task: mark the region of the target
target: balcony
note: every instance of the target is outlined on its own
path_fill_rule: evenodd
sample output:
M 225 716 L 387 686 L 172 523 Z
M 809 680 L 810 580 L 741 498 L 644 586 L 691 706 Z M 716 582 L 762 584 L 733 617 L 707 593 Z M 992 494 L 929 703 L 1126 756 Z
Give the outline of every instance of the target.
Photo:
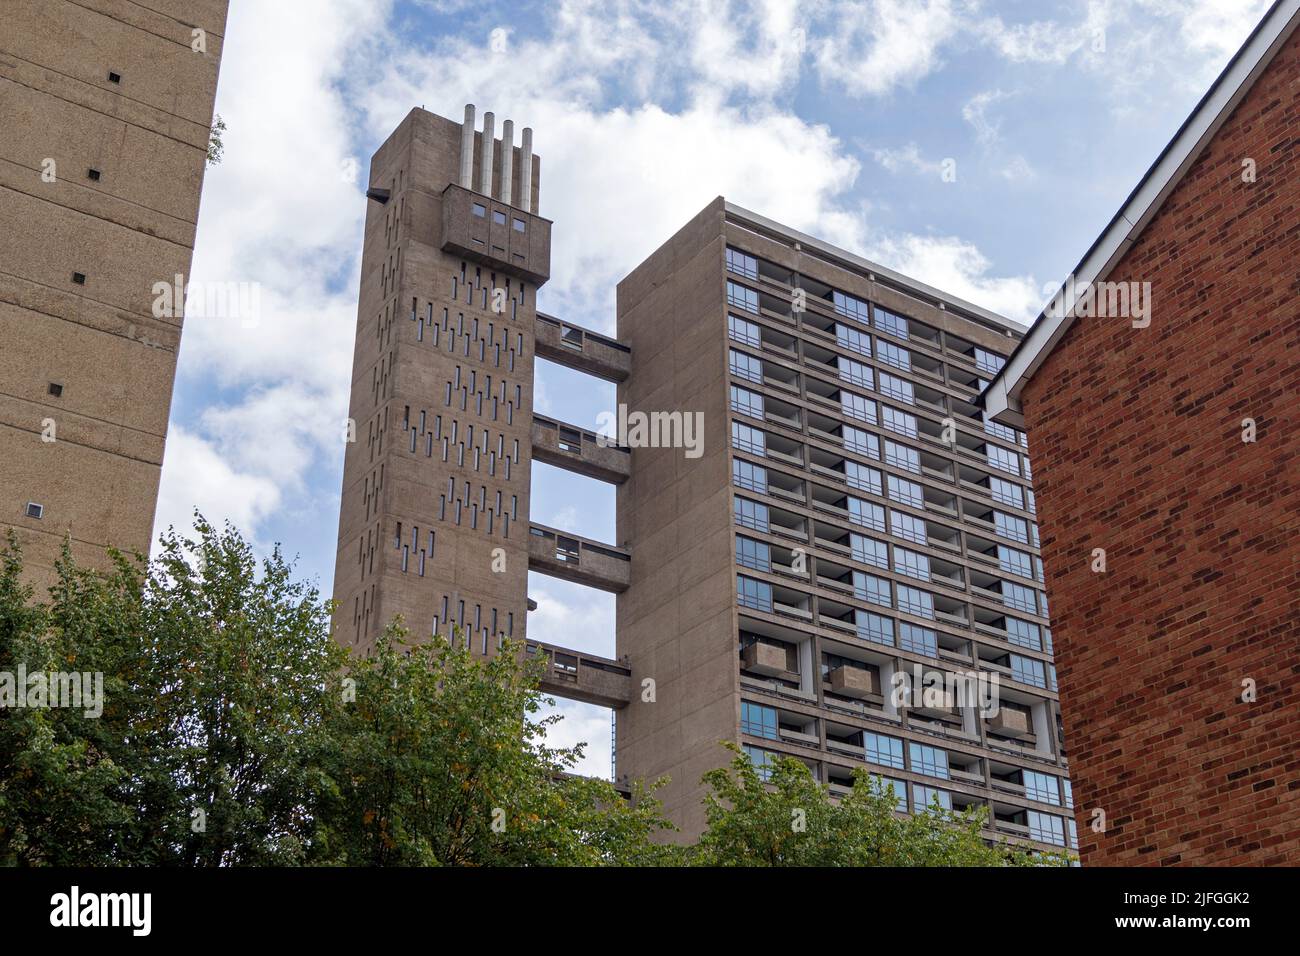
M 830 690 L 837 694 L 855 699 L 872 698 L 879 698 L 881 693 L 878 673 L 870 669 L 841 665 L 830 670 L 829 675 Z
M 563 322 L 552 316 L 538 313 L 535 322 L 535 349 L 537 356 L 614 383 L 625 381 L 630 373 L 631 361 L 630 348 L 614 339 L 580 327 Z
M 529 569 L 565 580 L 616 593 L 626 590 L 630 579 L 630 554 L 625 550 L 535 524 L 529 528 Z
M 452 183 L 442 193 L 442 219 L 441 250 L 524 279 L 540 286 L 549 278 L 551 221 Z
M 603 445 L 595 433 L 552 419 L 534 414 L 531 436 L 534 459 L 573 472 L 614 484 L 621 484 L 631 476 L 631 456 L 628 450 L 609 444 Z

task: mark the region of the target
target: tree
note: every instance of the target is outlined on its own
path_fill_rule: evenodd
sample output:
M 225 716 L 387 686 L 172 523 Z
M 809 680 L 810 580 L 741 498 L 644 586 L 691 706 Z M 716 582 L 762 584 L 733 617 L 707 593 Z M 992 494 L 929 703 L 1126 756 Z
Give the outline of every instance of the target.
M 224 157 L 223 133 L 228 129 L 223 119 L 217 115 L 211 128 L 206 160 L 208 166 L 219 165 Z
M 852 791 L 837 802 L 832 802 L 828 788 L 815 781 L 805 763 L 783 756 L 760 772 L 737 746 L 726 744 L 735 754 L 730 766 L 705 773 L 703 780 L 711 791 L 705 796 L 707 828 L 691 857 L 698 866 L 989 866 L 1060 865 L 1064 857 L 1035 856 L 1009 845 L 989 846 L 979 834 L 985 819 L 982 812 L 956 814 L 936 808 L 901 819 L 896 813 L 896 800 L 891 787 L 861 768 L 855 770 Z
M 33 604 L 31 590 L 20 585 L 21 555 L 11 541 L 0 568 L 0 670 L 70 671 L 102 675 L 103 711 L 97 718 L 73 707 L 0 710 L 0 860 L 27 864 L 154 865 L 294 864 L 302 861 L 314 826 L 306 811 L 310 795 L 321 786 L 319 771 L 311 762 L 345 654 L 328 637 L 328 610 L 313 587 L 291 581 L 291 567 L 277 550 L 260 564 L 234 528 L 217 529 L 197 518 L 198 540 L 164 534 L 160 557 L 151 565 L 113 553 L 113 569 L 106 574 L 76 567 L 65 546 L 48 604 Z
M 492 658 L 478 658 L 439 635 L 421 644 L 409 644 L 400 623 L 393 624 L 370 657 L 353 661 L 348 677 L 355 682 L 355 699 L 335 708 L 324 768 L 337 787 L 321 807 L 320 857 L 323 861 L 359 865 L 631 865 L 666 860 L 674 851 L 654 844 L 650 838 L 668 825 L 650 791 L 640 790 L 629 803 L 607 781 L 571 776 L 583 748 L 551 748 L 546 743 L 547 731 L 560 717 L 534 718 L 544 698 L 538 693 L 539 663 L 521 661 L 521 647 L 507 641 Z

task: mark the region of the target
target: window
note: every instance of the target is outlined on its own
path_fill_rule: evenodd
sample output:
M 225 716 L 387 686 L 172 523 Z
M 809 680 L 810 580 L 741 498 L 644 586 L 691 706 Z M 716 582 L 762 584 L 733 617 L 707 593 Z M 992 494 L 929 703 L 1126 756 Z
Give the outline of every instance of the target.
M 493 210 L 493 222 L 498 225 L 505 225 L 507 220 L 505 213 L 499 210 Z
M 990 419 L 985 419 L 983 425 L 985 432 L 1013 443 L 1018 443 L 1018 435 L 1015 429 L 1008 427 Z
M 892 598 L 890 581 L 864 572 L 854 571 L 853 576 L 855 597 L 873 604 L 886 607 L 892 607 Z
M 895 502 L 918 508 L 924 508 L 923 487 L 917 483 L 892 475 L 887 476 L 888 497 Z
M 881 393 L 909 404 L 915 404 L 914 388 L 912 383 L 886 372 L 881 372 L 879 389 Z
M 737 576 L 738 603 L 743 606 L 758 610 L 770 612 L 773 610 L 772 593 L 772 586 L 767 583 L 743 576 Z
M 898 338 L 905 340 L 909 338 L 909 331 L 908 320 L 904 318 L 877 306 L 875 310 L 875 324 L 878 328 L 891 334 Z
M 1022 543 L 1028 543 L 1028 529 L 1027 522 L 1020 518 L 997 511 L 993 511 L 994 523 L 999 534 Z
M 934 610 L 933 597 L 930 593 L 900 583 L 897 588 L 898 607 L 900 611 L 912 614 L 930 620 L 934 620 Z
M 899 645 L 905 650 L 931 657 L 937 657 L 937 635 L 935 631 L 907 622 L 899 622 Z
M 840 314 L 859 321 L 864 324 L 869 324 L 868 306 L 866 302 L 837 291 L 833 291 L 833 300 L 835 311 Z
M 1026 510 L 1032 514 L 1036 514 L 1036 501 L 1034 491 L 1025 488 L 1024 493 L 1026 501 Z
M 840 379 L 858 385 L 868 388 L 875 388 L 873 371 L 868 365 L 840 356 L 836 360 Z
M 879 441 L 878 437 L 863 430 L 848 426 L 842 426 L 842 438 L 846 449 L 869 457 L 876 460 L 880 459 Z M 877 472 L 876 485 L 879 488 L 879 476 Z
M 897 769 L 904 769 L 903 744 L 901 739 L 866 731 L 864 735 L 865 749 L 865 758 L 868 762 Z
M 924 581 L 929 581 L 931 577 L 930 565 L 928 556 L 895 546 L 894 551 L 894 572 Z
M 886 530 L 884 506 L 852 497 L 847 497 L 849 519 L 852 523 L 882 532 Z
M 770 548 L 768 544 L 739 536 L 736 539 L 736 562 L 740 565 L 755 570 L 770 572 L 771 568 L 770 555 Z
M 72 281 L 76 284 L 84 285 L 86 282 L 86 275 L 79 272 L 74 272 L 72 276 Z
M 733 483 L 740 487 L 763 493 L 767 493 L 767 470 L 761 466 L 746 461 L 733 459 Z
M 941 810 L 952 811 L 951 796 L 948 792 L 918 784 L 913 784 L 913 801 L 914 811 L 918 813 L 935 812 L 936 806 Z
M 731 349 L 729 365 L 731 374 L 752 382 L 761 384 L 763 380 L 761 360 L 756 357 Z
M 1001 590 L 1004 606 L 1031 613 L 1038 613 L 1036 601 L 1036 592 L 1032 589 L 1019 584 L 1003 581 L 1001 585 Z M 1038 649 L 1037 645 L 1025 645 L 1032 646 Z
M 1005 358 L 977 347 L 974 350 L 975 365 L 978 369 L 990 375 L 995 376 L 1005 364 Z
M 761 456 L 765 455 L 765 442 L 766 436 L 764 432 L 740 422 L 732 422 L 732 443 L 735 448 Z
M 892 647 L 895 643 L 894 634 L 894 620 L 872 612 L 857 609 L 854 613 L 858 637 L 876 643 Z
M 1062 804 L 1058 785 L 1058 777 L 1029 770 L 1023 770 L 1022 775 L 1026 796 L 1029 799 L 1052 804 L 1058 806 Z
M 943 779 L 950 779 L 947 751 L 914 742 L 909 742 L 909 757 L 912 771 Z
M 877 423 L 876 412 L 876 403 L 866 397 L 845 391 L 841 391 L 841 403 L 842 413 L 846 416 L 873 424 Z
M 999 567 L 1005 572 L 1019 575 L 1028 578 L 1034 577 L 1029 554 L 998 544 L 997 549 Z
M 102 174 L 100 170 L 95 168 L 89 168 L 87 171 L 87 177 L 93 181 L 99 181 Z
M 728 315 L 728 332 L 731 339 L 753 347 L 761 347 L 761 337 L 760 328 L 757 324 L 734 315 Z
M 737 525 L 764 532 L 769 532 L 769 511 L 767 505 L 738 497 L 734 497 L 734 507 Z
M 726 251 L 726 266 L 727 270 L 750 279 L 758 279 L 757 261 L 754 257 L 736 249 L 728 247 Z
M 41 504 L 33 502 L 28 502 L 25 509 L 25 513 L 27 517 L 39 520 L 43 518 L 44 506 Z
M 758 292 L 742 285 L 729 281 L 726 286 L 727 294 L 727 302 L 731 305 L 755 314 L 759 312 L 758 303 Z
M 882 340 L 878 344 L 878 357 L 884 363 L 904 371 L 911 371 L 910 351 L 893 343 Z
M 918 438 L 917 421 L 915 416 L 887 406 L 882 406 L 882 422 L 885 428 L 908 437 Z
M 48 386 L 48 394 L 53 397 L 61 397 L 63 392 L 63 385 L 59 383 L 50 382 Z
M 850 487 L 873 494 L 878 496 L 882 494 L 882 476 L 880 471 L 852 461 L 845 461 L 845 467 L 846 481 Z
M 1061 783 L 1064 796 L 1064 805 L 1068 808 L 1073 808 L 1072 785 L 1068 779 L 1062 779 Z
M 779 739 L 777 711 L 771 707 L 764 706 L 746 701 L 742 701 L 741 726 L 742 733 L 774 740 Z
M 892 791 L 895 801 L 895 811 L 906 813 L 908 808 L 905 783 L 900 780 L 872 775 L 872 779 L 883 783 L 886 793 Z
M 730 401 L 732 410 L 745 415 L 759 419 L 764 419 L 764 399 L 762 395 L 732 384 L 730 388 Z
M 756 769 L 758 777 L 765 782 L 770 780 L 777 757 L 776 753 L 747 745 L 744 745 L 742 749 Z
M 1013 678 L 1018 681 L 1042 688 L 1047 688 L 1043 662 L 1037 660 L 1023 657 L 1012 653 L 1010 660 Z
M 526 229 L 526 224 L 523 220 L 516 218 L 512 218 L 512 226 L 513 230 L 522 234 Z
M 109 82 L 116 84 L 120 84 L 121 80 L 121 75 L 113 70 L 108 73 L 108 78 Z
M 920 451 L 886 439 L 885 444 L 885 462 L 917 474 L 921 474 L 921 466 L 919 458 Z
M 1061 846 L 1065 846 L 1063 819 L 1054 815 L 1030 810 L 1027 814 L 1030 838 L 1042 842 Z
M 472 204 L 472 212 L 475 217 L 486 217 L 486 207 L 482 204 L 476 202 Z
M 994 476 L 990 476 L 990 489 L 992 497 L 998 502 L 1025 510 L 1025 501 L 1022 487 L 1016 484 Z
M 1039 626 L 1017 618 L 1006 618 L 1006 638 L 1012 644 L 1033 650 L 1043 650 L 1043 637 L 1039 632 Z
M 835 325 L 837 344 L 842 347 L 867 356 L 872 354 L 871 340 L 868 334 L 840 323 Z
M 921 544 L 927 544 L 927 534 L 924 520 L 892 509 L 890 517 L 891 533 L 906 540 Z
M 1020 457 L 1017 453 L 993 444 L 986 444 L 986 459 L 989 466 L 1016 475 L 1020 475 L 1020 468 L 1019 463 Z
M 861 563 L 868 564 L 888 571 L 888 547 L 886 543 L 851 532 L 850 537 L 852 558 Z

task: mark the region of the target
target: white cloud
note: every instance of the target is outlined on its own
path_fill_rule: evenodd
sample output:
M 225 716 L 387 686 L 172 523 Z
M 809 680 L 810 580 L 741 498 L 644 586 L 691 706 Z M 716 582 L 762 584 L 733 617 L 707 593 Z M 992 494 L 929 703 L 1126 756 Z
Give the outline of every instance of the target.
M 841 87 L 852 96 L 880 95 L 915 82 L 939 67 L 941 47 L 957 35 L 961 24 L 959 13 L 965 7 L 950 0 L 868 0 L 868 2 L 834 3 L 824 8 L 827 14 L 819 23 L 819 32 L 810 41 L 818 72 L 825 83 Z
M 988 112 L 990 106 L 1006 99 L 1011 95 L 998 89 L 978 93 L 964 104 L 961 111 L 963 119 L 974 129 L 977 141 L 983 146 L 991 146 L 1001 138 L 1000 121 L 989 117 Z
M 944 160 L 930 160 L 923 156 L 918 145 L 913 142 L 898 148 L 879 148 L 871 150 L 873 156 L 880 165 L 891 173 L 912 172 L 926 175 L 941 176 L 945 167 Z
M 872 244 L 867 254 L 881 264 L 919 280 L 952 295 L 1016 320 L 1028 322 L 1038 313 L 1042 305 L 1041 284 L 1028 275 L 1002 277 L 989 274 L 991 263 L 972 243 L 956 237 L 908 235 L 900 237 L 882 237 Z
M 172 423 L 167 439 L 161 486 L 155 524 L 155 537 L 172 525 L 181 533 L 190 533 L 193 523 L 193 513 L 196 508 L 210 521 L 218 524 L 228 519 L 241 529 L 254 529 L 280 502 L 282 488 L 264 476 L 240 473 L 230 465 L 216 444 L 209 442 L 180 425 Z

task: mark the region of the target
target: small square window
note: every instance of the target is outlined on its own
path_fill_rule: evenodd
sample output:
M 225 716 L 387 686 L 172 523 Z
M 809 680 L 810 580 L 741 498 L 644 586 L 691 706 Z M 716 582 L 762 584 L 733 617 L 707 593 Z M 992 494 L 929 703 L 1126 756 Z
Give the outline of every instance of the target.
M 477 217 L 486 217 L 486 207 L 482 204 L 475 202 L 472 206 L 473 215 Z
M 121 75 L 116 72 L 110 71 L 108 74 L 108 81 L 115 84 L 120 84 L 121 80 Z
M 83 273 L 77 272 L 73 272 L 72 281 L 76 284 L 84 285 L 86 281 L 86 277 Z
M 88 178 L 93 181 L 99 181 L 101 178 L 101 170 L 94 168 L 89 168 L 87 174 Z
M 515 217 L 512 224 L 514 231 L 522 233 L 525 232 L 526 225 L 524 221 Z
M 48 388 L 49 395 L 60 398 L 63 392 L 63 387 L 61 383 L 50 382 Z
M 26 506 L 26 517 L 37 519 L 42 519 L 44 508 L 42 504 L 32 502 L 28 502 Z
M 507 219 L 506 214 L 498 210 L 493 210 L 493 219 L 495 224 L 504 225 Z

